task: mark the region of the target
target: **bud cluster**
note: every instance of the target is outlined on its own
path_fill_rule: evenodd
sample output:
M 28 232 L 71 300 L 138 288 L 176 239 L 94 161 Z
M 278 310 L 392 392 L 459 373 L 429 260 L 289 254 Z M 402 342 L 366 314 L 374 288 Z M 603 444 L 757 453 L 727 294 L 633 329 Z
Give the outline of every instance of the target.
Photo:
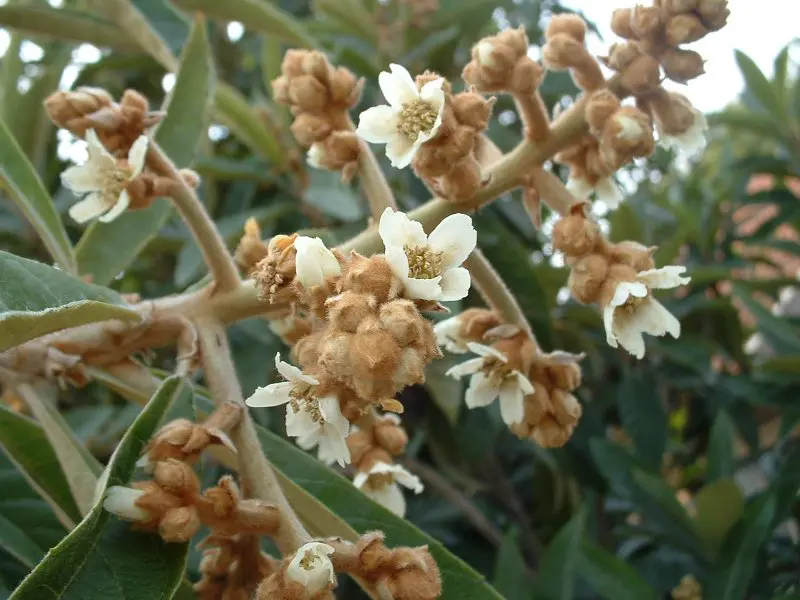
M 716 31 L 725 26 L 730 13 L 727 0 L 657 0 L 650 6 L 637 6 L 633 8 L 625 8 L 614 11 L 611 24 L 612 30 L 621 37 L 629 40 L 645 53 L 656 59 L 661 65 L 668 78 L 680 83 L 684 83 L 704 73 L 703 59 L 697 52 L 680 47 L 698 41 L 711 32 Z M 612 57 L 618 49 L 612 48 Z
M 229 536 L 218 534 L 211 534 L 197 545 L 203 550 L 200 566 L 201 579 L 192 586 L 199 600 L 250 600 L 261 581 L 277 569 L 276 561 L 261 551 L 259 536 L 250 535 L 239 535 Z
M 596 60 L 588 51 L 585 45 L 585 38 L 587 29 L 585 21 L 579 16 L 572 14 L 554 15 L 545 32 L 546 43 L 542 50 L 545 65 L 551 70 L 570 70 L 576 85 L 589 93 L 605 86 L 605 79 Z
M 472 48 L 472 60 L 463 68 L 462 76 L 466 83 L 474 87 L 476 91 L 483 93 L 512 93 L 531 94 L 536 91 L 541 84 L 545 73 L 542 67 L 528 56 L 529 42 L 525 29 L 521 27 L 517 29 L 508 29 L 496 35 L 484 38 Z
M 308 161 L 311 166 L 342 172 L 343 179 L 349 180 L 355 175 L 360 151 L 359 140 L 352 130 L 347 111 L 359 102 L 363 86 L 363 80 L 359 80 L 345 67 L 334 68 L 320 51 L 289 50 L 284 57 L 281 68 L 281 76 L 272 82 L 274 98 L 279 103 L 289 106 L 295 118 L 291 130 L 299 144 L 308 149 Z
M 443 198 L 455 203 L 470 199 L 481 186 L 483 181 L 480 165 L 475 156 L 475 149 L 479 135 L 488 125 L 495 99 L 491 98 L 487 99 L 471 90 L 452 95 L 449 83 L 445 82 L 443 88 L 445 92 L 445 103 L 441 118 L 441 125 L 435 137 L 420 146 L 413 159 L 412 166 L 416 174 L 423 179 L 433 192 Z M 427 72 L 416 78 L 417 86 L 421 88 L 429 81 L 437 79 L 438 75 Z

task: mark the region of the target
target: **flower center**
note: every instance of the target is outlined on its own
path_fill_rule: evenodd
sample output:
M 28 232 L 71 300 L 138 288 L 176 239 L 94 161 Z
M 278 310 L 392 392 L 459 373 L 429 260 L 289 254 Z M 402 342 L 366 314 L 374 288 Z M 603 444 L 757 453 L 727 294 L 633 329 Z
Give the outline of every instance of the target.
M 303 558 L 299 562 L 300 567 L 306 571 L 310 571 L 314 569 L 314 565 L 320 558 L 311 550 L 309 549 L 305 551 Z
M 495 387 L 499 387 L 509 378 L 513 376 L 513 370 L 508 364 L 497 358 L 493 357 L 485 357 L 483 363 L 481 370 L 492 383 Z
M 390 473 L 377 473 L 375 474 L 370 474 L 367 481 L 367 487 L 373 490 L 381 490 L 394 483 L 394 476 Z
M 397 127 L 398 132 L 399 132 L 413 142 L 417 140 L 421 132 L 429 132 L 433 127 L 437 118 L 437 112 L 432 105 L 419 99 L 402 105 L 399 116 Z
M 324 421 L 319 405 L 319 400 L 313 395 L 313 386 L 307 385 L 301 386 L 295 385 L 290 392 L 290 400 L 289 404 L 295 413 L 305 411 L 309 413 L 314 423 L 319 423 Z
M 638 297 L 630 295 L 624 304 L 618 307 L 617 310 L 622 312 L 628 316 L 633 315 L 643 303 L 647 300 L 649 296 L 650 291 L 648 288 L 648 294 L 643 297 Z
M 441 252 L 435 252 L 426 246 L 412 247 L 405 245 L 404 250 L 408 259 L 410 277 L 417 279 L 432 279 L 442 274 L 443 256 Z

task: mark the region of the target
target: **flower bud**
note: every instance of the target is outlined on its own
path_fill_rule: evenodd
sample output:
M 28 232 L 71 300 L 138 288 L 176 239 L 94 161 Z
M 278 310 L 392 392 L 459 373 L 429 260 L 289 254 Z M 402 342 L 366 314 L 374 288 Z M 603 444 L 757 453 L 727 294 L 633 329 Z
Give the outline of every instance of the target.
M 571 391 L 577 388 L 581 385 L 582 377 L 582 373 L 580 365 L 576 362 L 568 362 L 570 363 L 550 364 L 544 368 L 554 387 L 560 389 L 567 391 Z
M 481 94 L 470 92 L 462 92 L 452 96 L 450 100 L 450 105 L 458 122 L 471 128 L 476 131 L 483 131 L 488 125 L 494 104 L 494 100 L 484 98 Z
M 634 60 L 621 72 L 622 76 L 622 85 L 635 94 L 647 94 L 660 85 L 661 75 L 658 62 L 655 58 L 643 54 Z
M 637 242 L 633 241 L 625 241 L 612 245 L 609 250 L 609 253 L 614 260 L 620 263 L 631 267 L 639 272 L 655 268 L 655 262 L 653 259 L 653 254 L 657 248 L 653 247 L 648 248 Z
M 376 297 L 378 303 L 384 303 L 397 297 L 402 287 L 402 282 L 392 273 L 391 268 L 385 258 L 381 255 L 375 255 L 369 258 L 355 257 L 351 260 L 340 284 L 342 291 L 350 290 L 362 294 L 370 294 Z
M 633 30 L 632 25 L 633 9 L 629 8 L 622 8 L 613 10 L 611 20 L 611 28 L 614 34 L 625 39 L 636 39 L 637 37 Z
M 309 147 L 314 143 L 324 140 L 331 132 L 331 126 L 327 119 L 308 113 L 302 113 L 297 115 L 290 127 L 292 133 L 299 144 L 304 147 Z
M 91 87 L 81 87 L 74 91 L 68 92 L 63 91 L 55 92 L 46 99 L 44 103 L 45 108 L 51 120 L 59 127 L 70 130 L 81 137 L 90 126 L 87 122 L 83 127 L 73 130 L 70 126 L 70 122 L 98 112 L 102 109 L 112 107 L 114 103 L 112 98 L 104 89 Z
M 570 437 L 571 431 L 564 428 L 551 416 L 546 416 L 537 426 L 532 435 L 532 439 L 537 443 L 544 448 L 555 448 L 560 447 L 566 444 Z
M 581 44 L 585 43 L 585 39 L 587 28 L 584 19 L 575 14 L 561 14 L 553 16 L 545 32 L 545 38 L 549 39 L 554 36 L 560 34 L 564 34 Z
M 108 511 L 128 521 L 146 521 L 151 518 L 150 513 L 136 504 L 146 493 L 144 490 L 129 488 L 124 486 L 111 486 L 108 490 L 102 506 Z
M 637 39 L 641 39 L 649 37 L 653 35 L 660 29 L 662 14 L 660 9 L 654 6 L 648 7 L 639 5 L 634 8 L 631 20 L 631 28 Z
M 611 46 L 609 57 L 606 62 L 608 67 L 619 72 L 623 71 L 629 67 L 636 59 L 645 53 L 636 42 L 629 42 L 627 43 L 615 44 Z
M 579 420 L 582 414 L 582 407 L 573 394 L 557 388 L 551 391 L 551 400 L 553 408 L 553 414 L 557 422 L 563 427 L 575 426 Z
M 303 111 L 312 112 L 322 112 L 328 103 L 328 97 L 324 85 L 311 75 L 302 75 L 289 80 L 288 95 L 291 103 L 295 105 Z
M 553 70 L 565 70 L 583 63 L 587 55 L 586 49 L 581 43 L 564 34 L 559 34 L 549 39 L 542 49 L 544 62 L 547 67 Z
M 344 67 L 339 67 L 334 72 L 331 79 L 330 86 L 331 99 L 335 103 L 344 107 L 351 108 L 359 103 L 364 85 L 364 79 L 357 79 L 355 75 Z
M 585 115 L 591 131 L 594 135 L 599 136 L 610 117 L 621 108 L 620 101 L 614 93 L 606 89 L 602 89 L 596 91 L 590 95 L 587 101 L 585 111 Z
M 378 421 L 374 427 L 374 432 L 376 440 L 380 446 L 392 455 L 397 456 L 404 452 L 408 441 L 408 436 L 405 430 L 399 425 L 395 419 L 387 417 Z
M 582 212 L 582 207 L 574 210 L 568 215 L 563 217 L 555 224 L 552 236 L 553 247 L 569 257 L 579 257 L 591 253 L 596 247 L 602 238 L 598 225 L 586 217 Z
M 341 272 L 341 267 L 335 255 L 327 249 L 321 239 L 317 237 L 313 238 L 302 236 L 298 236 L 293 243 L 297 253 L 295 261 L 296 267 L 296 279 L 304 288 L 309 289 L 322 284 L 329 277 L 338 276 Z
M 188 497 L 192 497 L 198 494 L 200 489 L 200 483 L 192 468 L 188 465 L 176 459 L 169 459 L 164 461 L 160 461 L 155 464 L 154 479 L 159 486 L 166 491 L 179 496 Z
M 420 329 L 423 325 L 423 320 L 412 301 L 399 298 L 381 306 L 379 316 L 380 322 L 384 329 L 392 335 L 400 346 L 409 346 L 422 337 Z
M 246 222 L 244 228 L 244 233 L 238 244 L 234 254 L 235 262 L 247 273 L 251 272 L 259 262 L 267 256 L 268 250 L 267 244 L 262 241 L 260 228 L 255 218 L 251 217 Z
M 199 530 L 202 524 L 195 506 L 184 506 L 182 507 L 174 508 L 167 511 L 159 523 L 159 533 L 166 542 L 184 543 L 189 541 Z
M 705 73 L 704 66 L 704 61 L 701 55 L 694 51 L 674 48 L 670 48 L 661 55 L 661 64 L 667 77 L 678 83 L 685 83 Z
M 673 15 L 683 13 L 688 13 L 694 11 L 698 6 L 698 0 L 661 0 L 662 8 L 666 14 Z
M 329 83 L 331 66 L 326 57 L 322 52 L 316 51 L 306 51 L 301 58 L 301 68 L 303 73 L 310 75 L 324 84 Z
M 666 38 L 666 42 L 671 46 L 676 46 L 696 41 L 702 38 L 707 34 L 707 30 L 699 19 L 694 14 L 680 14 L 671 18 L 667 23 L 665 32 Z
M 329 308 L 328 319 L 333 329 L 351 333 L 355 333 L 360 323 L 375 312 L 377 305 L 374 297 L 364 294 L 360 294 L 350 291 L 346 291 L 341 294 L 332 298 L 326 303 Z
M 726 24 L 730 13 L 727 0 L 699 0 L 697 10 L 706 28 L 710 31 L 716 31 L 723 28 Z
M 608 273 L 609 265 L 608 260 L 602 254 L 590 254 L 580 259 L 573 265 L 569 275 L 568 284 L 572 296 L 577 301 L 583 304 L 591 304 L 597 301 L 603 283 Z

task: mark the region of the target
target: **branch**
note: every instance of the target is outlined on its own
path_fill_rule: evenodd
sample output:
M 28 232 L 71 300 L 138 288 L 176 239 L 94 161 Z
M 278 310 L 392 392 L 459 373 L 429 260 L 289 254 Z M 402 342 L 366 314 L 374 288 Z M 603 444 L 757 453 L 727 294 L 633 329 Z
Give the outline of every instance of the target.
M 388 206 L 396 210 L 398 206 L 387 180 L 370 146 L 359 138 L 360 151 L 358 160 L 360 183 L 369 203 L 372 217 L 377 220 Z M 355 130 L 353 122 L 348 117 L 347 121 L 351 129 Z
M 311 539 L 283 494 L 275 474 L 263 452 L 254 424 L 245 405 L 240 385 L 237 378 L 224 327 L 220 321 L 210 317 L 197 319 L 196 324 L 206 379 L 214 401 L 218 404 L 228 401 L 236 402 L 246 408 L 241 423 L 231 434 L 239 455 L 240 474 L 243 488 L 251 490 L 252 496 L 273 504 L 280 510 L 281 525 L 275 537 L 275 542 L 282 553 L 287 556 Z
M 205 262 L 209 269 L 218 291 L 227 291 L 235 289 L 240 285 L 238 270 L 217 229 L 194 191 L 188 186 L 175 166 L 157 144 L 152 143 L 148 156 L 149 161 L 152 168 L 172 180 L 173 184 L 171 196 L 183 219 L 192 233 L 196 242 L 201 249 Z

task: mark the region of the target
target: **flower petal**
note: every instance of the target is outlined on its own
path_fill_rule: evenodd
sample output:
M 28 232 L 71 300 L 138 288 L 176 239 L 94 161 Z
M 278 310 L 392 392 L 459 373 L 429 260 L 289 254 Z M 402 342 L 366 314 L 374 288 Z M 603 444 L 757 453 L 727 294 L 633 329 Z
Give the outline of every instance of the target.
M 481 372 L 477 372 L 472 377 L 465 396 L 465 402 L 468 408 L 475 408 L 489 405 L 496 399 L 501 391 Z
M 403 66 L 395 64 L 390 64 L 390 72 L 381 72 L 379 76 L 379 85 L 384 96 L 393 109 L 399 111 L 403 105 L 414 101 L 419 98 L 419 92 L 415 83 L 410 74 Z
M 387 246 L 385 252 L 385 257 L 393 274 L 400 279 L 404 281 L 408 279 L 409 275 L 409 265 L 407 256 L 405 252 L 402 248 L 395 246 Z
M 358 126 L 356 130 L 356 134 L 367 142 L 374 143 L 388 143 L 394 136 L 398 135 L 397 124 L 397 113 L 390 106 L 384 105 L 374 107 L 370 108 L 360 114 Z
M 299 236 L 295 239 L 294 246 L 297 252 L 296 261 L 296 274 L 299 281 L 304 287 L 309 288 L 321 284 L 326 277 L 341 274 L 341 267 L 335 256 L 324 244 L 320 238 L 316 237 Z
M 489 357 L 496 358 L 504 362 L 508 362 L 507 357 L 501 352 L 490 346 L 474 342 L 469 342 L 467 345 L 469 350 L 474 353 L 484 357 Z
M 94 129 L 91 129 L 86 132 L 85 137 L 87 144 L 88 159 L 86 165 L 93 169 L 100 171 L 117 170 L 117 161 L 107 150 L 98 137 Z
M 107 223 L 113 221 L 123 213 L 128 207 L 130 203 L 130 197 L 127 191 L 123 190 L 113 207 L 107 212 L 98 217 L 99 222 Z
M 291 403 L 287 405 L 286 416 L 286 432 L 290 437 L 306 438 L 306 442 L 310 442 L 309 438 L 314 434 L 320 432 L 321 428 L 320 424 L 312 418 L 311 414 L 303 404 L 297 411 Z
M 505 423 L 509 426 L 523 421 L 524 415 L 524 396 L 522 391 L 516 384 L 516 379 L 512 379 L 502 386 L 499 393 L 499 400 L 501 415 Z
M 376 489 L 371 488 L 365 490 L 368 496 L 389 510 L 397 516 L 404 517 L 406 512 L 406 502 L 402 491 L 397 484 L 389 484 Z
M 349 449 L 346 443 L 346 439 L 336 431 L 329 427 L 325 427 L 319 441 L 318 457 L 324 462 L 331 464 L 334 462 L 338 463 L 342 468 L 351 462 L 351 458 Z
M 614 331 L 614 323 L 615 307 L 609 304 L 603 308 L 603 319 L 607 343 L 612 347 L 616 348 L 618 345 Z
M 431 300 L 439 300 L 442 296 L 442 289 L 440 285 L 441 275 L 430 279 L 425 279 L 407 278 L 404 282 L 405 297 L 410 299 Z
M 411 163 L 419 145 L 402 135 L 397 135 L 390 139 L 386 146 L 385 154 L 390 160 L 392 166 L 399 169 L 405 168 Z
M 593 190 L 593 189 L 586 179 L 575 177 L 569 177 L 566 184 L 566 189 L 572 193 L 578 200 L 588 200 Z
M 455 365 L 446 371 L 446 375 L 457 379 L 465 375 L 471 375 L 477 372 L 483 366 L 484 362 L 483 357 L 468 359 L 467 361 Z
M 596 196 L 597 200 L 601 201 L 610 209 L 615 209 L 624 201 L 624 197 L 621 191 L 614 181 L 610 178 L 605 178 L 598 181 L 595 187 Z
M 441 294 L 438 300 L 445 301 L 453 301 L 463 299 L 468 295 L 471 283 L 471 279 L 469 271 L 462 267 L 447 269 L 441 277 Z
M 636 312 L 638 327 L 645 333 L 656 336 L 662 336 L 669 332 L 674 338 L 679 337 L 681 328 L 679 320 L 673 315 L 659 302 L 655 298 L 651 298 L 649 302 L 642 304 Z
M 519 371 L 514 370 L 515 381 L 515 385 L 522 391 L 524 395 L 529 395 L 535 393 L 535 388 L 527 377 Z
M 669 289 L 690 283 L 692 278 L 681 276 L 686 271 L 686 267 L 682 266 L 669 265 L 661 268 L 638 272 L 637 279 L 653 289 Z
M 342 437 L 348 436 L 350 424 L 348 420 L 343 416 L 338 399 L 334 396 L 326 396 L 318 400 L 321 414 L 326 423 Z
M 98 175 L 98 171 L 86 164 L 84 165 L 74 166 L 70 167 L 61 173 L 61 180 L 63 185 L 72 191 L 79 194 L 94 191 L 102 190 L 104 186 L 104 179 Z
M 291 400 L 290 393 L 295 385 L 289 382 L 281 382 L 262 387 L 258 387 L 252 395 L 246 400 L 246 404 L 251 407 L 272 407 L 284 404 Z
M 615 326 L 615 332 L 616 339 L 622 347 L 635 357 L 639 359 L 643 358 L 645 353 L 645 346 L 642 333 L 638 328 L 627 323 L 620 323 Z
M 395 211 L 390 208 L 386 208 L 382 214 L 379 223 L 379 234 L 386 247 L 393 246 L 403 249 L 405 246 L 414 247 L 426 246 L 428 242 L 428 238 L 421 224 L 411 219 L 404 213 L 400 211 Z
M 145 166 L 146 161 L 146 157 L 149 141 L 148 137 L 141 134 L 133 144 L 128 154 L 128 162 L 132 170 L 130 178 L 131 180 L 141 174 Z
M 449 216 L 442 220 L 429 236 L 428 243 L 431 250 L 442 253 L 443 269 L 447 269 L 460 266 L 476 247 L 477 239 L 477 232 L 473 226 L 472 219 L 467 215 L 458 213 Z
M 69 208 L 69 216 L 78 223 L 84 223 L 94 218 L 98 217 L 110 209 L 109 205 L 106 202 L 104 196 L 100 193 L 96 192 L 89 195 Z

